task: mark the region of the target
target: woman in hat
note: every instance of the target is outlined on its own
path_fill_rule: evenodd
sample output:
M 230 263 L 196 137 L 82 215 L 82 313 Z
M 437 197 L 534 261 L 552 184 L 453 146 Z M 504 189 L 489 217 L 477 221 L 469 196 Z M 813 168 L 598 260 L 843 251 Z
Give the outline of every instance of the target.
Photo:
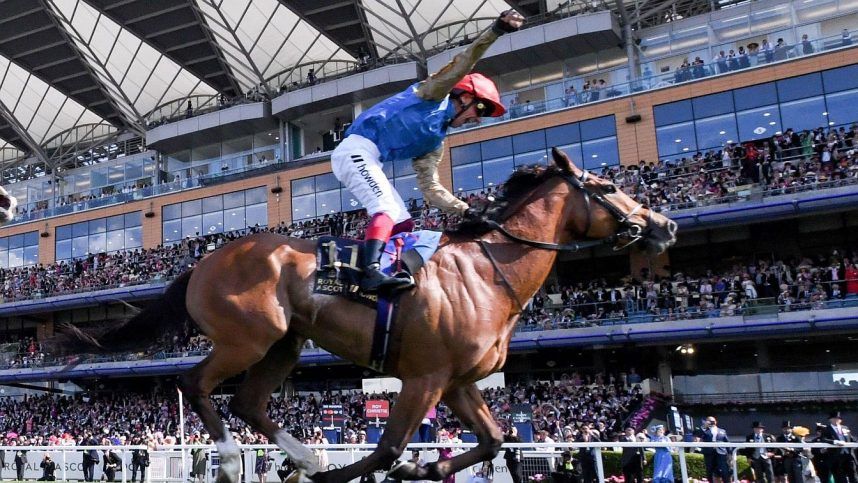
M 674 483 L 673 462 L 670 448 L 664 447 L 655 448 L 655 454 L 653 458 L 653 474 L 652 483 Z M 653 442 L 669 442 L 670 440 L 665 433 L 665 427 L 661 425 L 650 427 L 650 440 Z

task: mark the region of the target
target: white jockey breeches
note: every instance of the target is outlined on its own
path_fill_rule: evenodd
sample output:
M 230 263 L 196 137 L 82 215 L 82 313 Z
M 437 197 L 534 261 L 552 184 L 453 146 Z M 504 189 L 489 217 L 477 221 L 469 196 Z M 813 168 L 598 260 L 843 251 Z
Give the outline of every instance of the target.
M 409 219 L 410 215 L 399 194 L 385 175 L 382 168 L 382 164 L 379 160 L 380 153 L 373 142 L 361 136 L 352 134 L 348 136 L 336 147 L 331 156 L 332 170 L 337 179 L 341 181 L 363 205 L 370 216 L 379 213 L 386 213 L 396 224 Z

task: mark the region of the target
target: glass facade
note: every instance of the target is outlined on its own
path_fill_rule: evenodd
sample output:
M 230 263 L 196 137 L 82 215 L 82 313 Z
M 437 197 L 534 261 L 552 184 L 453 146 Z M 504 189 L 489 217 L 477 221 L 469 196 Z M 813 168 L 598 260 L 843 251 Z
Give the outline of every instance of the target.
M 162 237 L 164 243 L 175 243 L 184 238 L 230 232 L 256 226 L 268 226 L 266 186 L 167 205 L 162 208 Z
M 85 257 L 89 254 L 108 253 L 121 250 L 138 248 L 142 247 L 141 216 L 141 210 L 131 213 L 96 219 L 68 225 L 58 226 L 56 230 L 56 261 L 67 260 Z
M 659 156 L 663 159 L 673 159 L 692 155 L 699 151 L 720 149 L 727 144 L 765 139 L 791 129 L 797 132 L 832 126 L 841 126 L 858 120 L 853 107 L 858 100 L 858 65 L 843 67 L 670 103 L 653 106 Z
M 39 263 L 38 254 L 38 240 L 39 238 L 37 230 L 31 232 L 0 238 L 0 268 L 13 268 L 34 265 Z
M 520 166 L 536 164 L 547 164 L 550 156 L 550 149 L 555 146 L 565 151 L 579 167 L 596 170 L 619 164 L 615 117 L 612 115 L 509 136 L 451 148 L 451 160 L 453 167 L 453 192 L 467 192 L 479 190 L 501 184 Z

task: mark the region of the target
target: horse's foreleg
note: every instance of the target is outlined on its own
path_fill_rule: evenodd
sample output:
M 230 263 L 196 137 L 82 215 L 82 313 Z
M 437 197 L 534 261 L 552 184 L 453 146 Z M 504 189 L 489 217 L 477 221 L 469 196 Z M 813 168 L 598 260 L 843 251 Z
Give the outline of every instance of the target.
M 452 389 L 444 394 L 444 401 L 458 418 L 475 433 L 478 439 L 478 446 L 449 460 L 435 462 L 422 467 L 411 464 L 402 466 L 393 476 L 402 479 L 420 479 L 441 480 L 464 469 L 487 460 L 493 460 L 499 452 L 503 441 L 501 432 L 493 418 L 489 409 L 475 384 Z
M 401 455 L 411 437 L 430 408 L 437 404 L 441 394 L 441 388 L 447 383 L 447 379 L 435 376 L 418 379 L 407 379 L 403 381 L 403 386 L 396 403 L 391 410 L 386 428 L 374 452 L 366 458 L 340 469 L 317 473 L 310 478 L 317 483 L 344 483 L 377 470 L 389 468 Z
M 246 353 L 242 355 L 238 352 L 233 353 L 216 347 L 203 361 L 181 376 L 179 384 L 184 394 L 192 408 L 198 415 L 217 446 L 221 463 L 217 479 L 217 483 L 234 483 L 238 481 L 241 468 L 241 458 L 240 451 L 231 434 L 226 430 L 221 419 L 212 405 L 209 397 L 212 391 L 224 380 L 239 373 L 258 360 L 258 357 Z
M 271 347 L 265 357 L 248 370 L 246 378 L 240 386 L 230 404 L 231 412 L 248 422 L 252 427 L 263 434 L 283 450 L 296 465 L 311 475 L 319 470 L 313 453 L 285 430 L 277 426 L 267 414 L 267 404 L 272 393 L 278 387 L 297 364 L 305 339 L 288 331 L 286 336 Z

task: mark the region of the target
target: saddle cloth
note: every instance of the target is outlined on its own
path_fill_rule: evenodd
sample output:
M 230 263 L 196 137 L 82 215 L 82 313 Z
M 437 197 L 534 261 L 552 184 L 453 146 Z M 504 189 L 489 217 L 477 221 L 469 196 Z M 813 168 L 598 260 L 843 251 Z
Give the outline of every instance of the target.
M 357 301 L 372 308 L 377 308 L 378 296 L 360 293 L 358 286 L 363 272 L 359 266 L 360 252 L 364 246 L 363 241 L 351 239 L 324 236 L 319 238 L 316 252 L 317 268 L 314 289 L 314 293 L 343 296 L 351 300 Z M 387 244 L 381 259 L 381 270 L 388 275 L 404 272 L 410 275 L 415 275 L 437 249 L 442 233 L 428 230 L 421 230 L 416 232 L 402 233 L 393 236 Z

